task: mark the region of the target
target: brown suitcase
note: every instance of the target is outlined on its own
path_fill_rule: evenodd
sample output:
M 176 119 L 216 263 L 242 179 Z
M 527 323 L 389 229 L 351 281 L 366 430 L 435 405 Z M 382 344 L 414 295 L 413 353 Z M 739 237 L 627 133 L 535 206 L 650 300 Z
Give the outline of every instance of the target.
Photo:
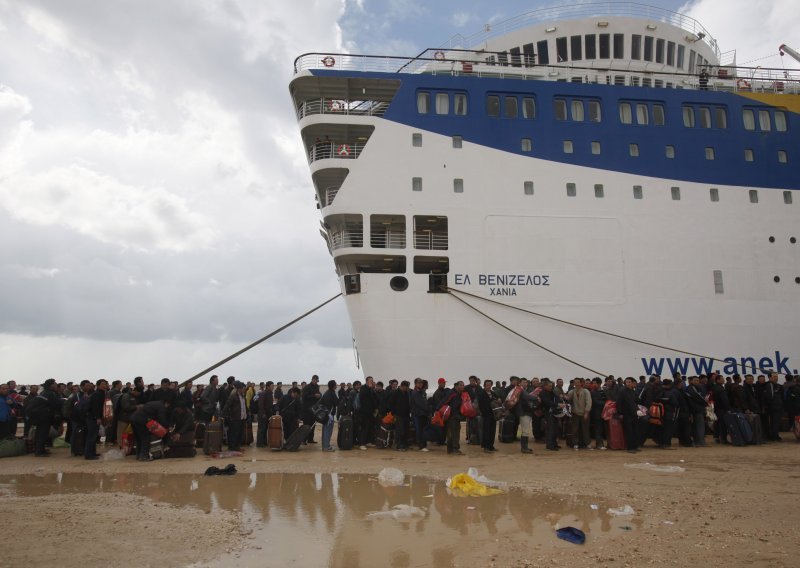
M 207 424 L 204 437 L 203 448 L 204 454 L 209 455 L 213 453 L 221 451 L 222 443 L 222 425 L 220 421 L 215 421 Z
M 283 446 L 283 425 L 281 415 L 274 415 L 269 418 L 267 434 L 267 443 L 269 448 L 273 450 L 280 450 Z

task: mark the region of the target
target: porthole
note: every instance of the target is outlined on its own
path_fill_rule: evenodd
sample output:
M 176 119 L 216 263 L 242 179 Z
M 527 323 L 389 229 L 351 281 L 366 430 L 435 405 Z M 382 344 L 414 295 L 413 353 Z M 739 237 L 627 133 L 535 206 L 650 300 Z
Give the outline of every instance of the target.
M 406 277 L 400 276 L 394 276 L 390 281 L 390 287 L 395 291 L 405 291 L 408 287 L 408 281 Z
M 769 242 L 772 243 L 776 242 L 775 241 L 775 237 L 774 236 L 770 236 L 769 238 Z
M 775 283 L 779 283 L 780 281 L 780 277 L 776 275 L 773 279 Z
M 795 237 L 791 237 L 790 239 L 790 243 L 793 244 L 794 244 L 798 241 L 797 240 Z

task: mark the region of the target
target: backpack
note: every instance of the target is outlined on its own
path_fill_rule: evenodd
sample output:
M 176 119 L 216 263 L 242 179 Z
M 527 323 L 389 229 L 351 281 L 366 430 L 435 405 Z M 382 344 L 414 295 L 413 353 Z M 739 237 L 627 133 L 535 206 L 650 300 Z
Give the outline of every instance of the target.
M 517 386 L 513 388 L 509 392 L 505 400 L 505 406 L 507 409 L 511 409 L 515 407 L 518 402 L 523 389 Z
M 470 398 L 467 392 L 462 393 L 462 398 L 461 413 L 465 418 L 470 419 L 475 418 L 478 413 Z
M 655 402 L 650 405 L 649 412 L 649 423 L 656 425 L 661 425 L 663 420 L 664 412 L 664 405 L 659 402 Z

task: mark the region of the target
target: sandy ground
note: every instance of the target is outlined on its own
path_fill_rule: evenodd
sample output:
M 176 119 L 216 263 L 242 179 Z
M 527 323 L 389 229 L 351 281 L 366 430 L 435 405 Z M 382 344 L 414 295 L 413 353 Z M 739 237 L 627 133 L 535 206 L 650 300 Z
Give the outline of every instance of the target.
M 0 460 L 0 476 L 36 473 L 41 476 L 61 472 L 152 474 L 202 474 L 208 466 L 234 462 L 241 473 L 377 473 L 384 467 L 397 467 L 407 474 L 443 479 L 474 466 L 487 476 L 529 490 L 574 497 L 616 506 L 627 504 L 635 508 L 634 532 L 610 532 L 602 538 L 590 539 L 585 546 L 548 546 L 513 535 L 469 535 L 449 563 L 454 566 L 647 566 L 652 565 L 781 567 L 798 566 L 800 539 L 797 535 L 798 493 L 800 474 L 800 445 L 792 441 L 756 447 L 713 446 L 705 449 L 678 448 L 664 451 L 649 446 L 637 455 L 612 451 L 573 451 L 547 452 L 537 443 L 534 456 L 522 456 L 517 444 L 499 444 L 500 453 L 487 455 L 475 447 L 461 444 L 466 456 L 447 456 L 441 447 L 430 452 L 379 450 L 322 453 L 317 445 L 304 446 L 300 452 L 291 453 L 249 448 L 241 458 L 217 460 L 202 455 L 188 460 L 164 460 L 146 463 L 131 460 L 90 462 L 68 456 L 68 450 L 56 450 L 51 458 L 20 457 Z M 13 514 L 15 535 L 52 535 L 60 543 L 57 555 L 26 546 L 5 547 L 0 566 L 124 566 L 135 565 L 168 567 L 186 564 L 186 547 L 177 559 L 165 543 L 191 543 L 189 561 L 202 564 L 227 552 L 250 546 L 243 537 L 242 519 L 233 513 L 213 516 L 136 496 L 104 494 L 100 496 L 53 496 L 30 498 L 0 498 L 0 511 L 6 519 Z M 628 468 L 625 464 L 645 462 L 685 467 L 685 472 L 665 473 Z M 112 545 L 114 555 L 86 552 L 87 542 L 101 550 Z M 221 565 L 236 565 L 235 555 Z

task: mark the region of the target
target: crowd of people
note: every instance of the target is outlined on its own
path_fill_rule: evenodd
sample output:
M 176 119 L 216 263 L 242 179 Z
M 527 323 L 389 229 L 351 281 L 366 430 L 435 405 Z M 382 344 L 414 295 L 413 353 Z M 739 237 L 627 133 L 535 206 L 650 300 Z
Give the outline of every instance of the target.
M 271 416 L 279 416 L 285 441 L 304 425 L 303 444 L 316 444 L 314 425 L 321 424 L 321 449 L 334 452 L 332 441 L 334 424 L 339 423 L 338 449 L 393 448 L 404 453 L 414 446 L 420 451 L 430 451 L 430 446 L 444 446 L 448 455 L 462 455 L 461 442 L 478 446 L 488 454 L 496 451 L 495 442 L 518 443 L 521 454 L 533 454 L 533 443 L 543 443 L 548 451 L 559 451 L 562 441 L 571 449 L 605 450 L 609 447 L 636 452 L 651 438 L 657 448 L 669 449 L 675 440 L 684 447 L 704 447 L 709 433 L 718 444 L 736 443 L 727 414 L 743 415 L 756 430 L 763 431 L 765 441 L 781 441 L 781 431 L 794 430 L 800 440 L 800 382 L 797 377 L 772 375 L 725 376 L 715 373 L 708 376 L 641 377 L 558 380 L 512 377 L 507 381 L 481 380 L 474 376 L 449 386 L 442 377 L 430 394 L 428 380 L 376 382 L 372 377 L 350 383 L 329 381 L 323 392 L 316 374 L 307 383 L 241 382 L 230 376 L 222 385 L 215 374 L 205 386 L 162 379 L 160 386 L 146 385 L 140 376 L 131 383 L 85 380 L 77 384 L 46 380 L 43 385 L 18 388 L 14 380 L 0 385 L 0 439 L 17 437 L 20 422 L 36 456 L 47 457 L 54 439 L 63 435 L 73 455 L 89 460 L 98 459 L 97 443 L 120 447 L 145 462 L 152 459 L 152 443 L 160 439 L 173 457 L 195 456 L 199 427 L 220 421 L 229 451 L 239 451 L 243 446 L 270 447 L 266 435 Z M 622 427 L 615 442 L 614 426 Z

